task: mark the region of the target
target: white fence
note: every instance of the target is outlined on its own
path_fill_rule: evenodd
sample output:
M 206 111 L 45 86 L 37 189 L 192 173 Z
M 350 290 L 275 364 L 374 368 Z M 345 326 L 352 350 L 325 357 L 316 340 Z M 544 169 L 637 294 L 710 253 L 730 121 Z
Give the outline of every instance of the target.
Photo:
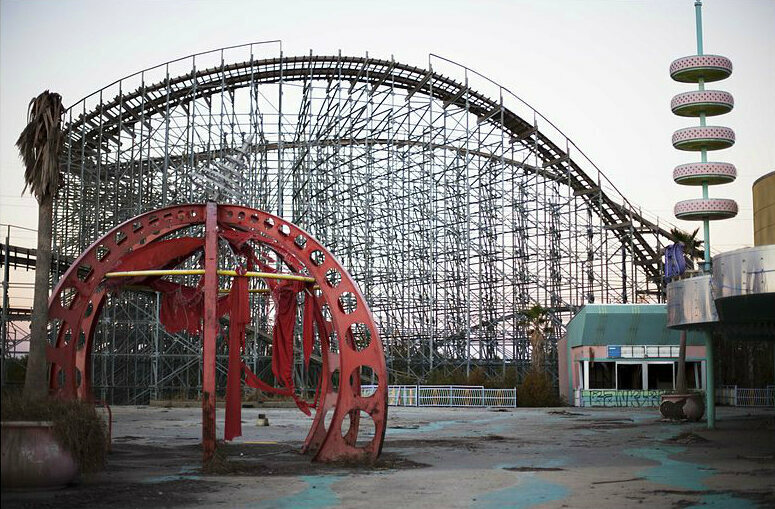
M 766 388 L 740 388 L 736 386 L 719 386 L 716 391 L 716 401 L 718 404 L 743 407 L 775 407 L 775 386 L 769 386 Z
M 427 385 L 389 385 L 388 390 L 388 404 L 392 406 L 413 406 L 420 407 L 424 406 L 449 407 L 516 407 L 516 388 L 510 389 L 488 389 L 481 386 Z M 376 389 L 376 385 L 365 385 L 360 388 L 364 397 L 373 394 Z

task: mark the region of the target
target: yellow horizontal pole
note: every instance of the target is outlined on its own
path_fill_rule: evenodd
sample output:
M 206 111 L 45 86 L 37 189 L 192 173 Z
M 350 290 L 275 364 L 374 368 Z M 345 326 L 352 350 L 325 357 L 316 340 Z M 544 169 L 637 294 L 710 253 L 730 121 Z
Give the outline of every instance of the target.
M 254 277 L 268 279 L 300 281 L 314 284 L 315 280 L 314 278 L 292 274 L 265 272 L 258 272 L 248 271 L 243 275 L 247 277 Z M 233 270 L 217 270 L 218 275 L 229 276 L 238 276 L 237 272 Z
M 271 292 L 269 289 L 265 288 L 260 288 L 258 289 L 249 289 L 248 291 L 249 293 L 260 294 L 267 294 Z M 224 289 L 218 289 L 219 293 L 229 293 L 231 290 L 227 288 L 222 288 Z
M 205 271 L 202 269 L 174 269 L 172 270 L 146 270 L 109 272 L 104 276 L 108 278 L 125 277 L 157 276 L 178 275 L 204 275 Z M 246 277 L 253 277 L 269 279 L 287 280 L 300 281 L 308 283 L 316 282 L 314 278 L 292 274 L 248 271 L 243 275 Z M 237 272 L 233 270 L 218 270 L 217 274 L 221 276 L 238 276 Z
M 202 269 L 196 269 L 184 270 L 177 269 L 173 270 L 149 270 L 127 271 L 109 272 L 104 276 L 110 278 L 119 277 L 128 277 L 151 276 L 180 275 L 202 275 L 206 272 Z

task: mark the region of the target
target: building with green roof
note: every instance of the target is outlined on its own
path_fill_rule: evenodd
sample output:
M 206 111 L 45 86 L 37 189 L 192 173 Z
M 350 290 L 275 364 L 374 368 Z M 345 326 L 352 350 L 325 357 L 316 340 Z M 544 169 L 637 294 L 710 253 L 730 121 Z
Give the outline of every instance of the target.
M 674 389 L 679 351 L 680 331 L 667 328 L 667 308 L 665 304 L 588 304 L 581 308 L 567 326 L 567 333 L 558 343 L 560 390 L 562 396 L 577 406 L 659 406 L 661 393 Z M 686 368 L 687 381 L 690 389 L 702 390 L 706 386 L 705 341 L 703 333 L 690 331 L 687 337 Z

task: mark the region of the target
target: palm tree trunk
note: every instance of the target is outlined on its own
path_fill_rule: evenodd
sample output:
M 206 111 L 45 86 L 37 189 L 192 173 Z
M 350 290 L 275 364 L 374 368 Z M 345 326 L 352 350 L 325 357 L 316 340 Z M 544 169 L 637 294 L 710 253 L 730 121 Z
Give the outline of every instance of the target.
M 25 378 L 24 395 L 31 398 L 41 398 L 47 395 L 48 391 L 46 348 L 48 341 L 48 321 L 49 277 L 51 270 L 52 223 L 53 201 L 53 196 L 44 194 L 39 201 L 39 209 L 36 260 L 35 287 L 31 323 L 31 331 L 29 351 Z
M 676 394 L 685 394 L 688 392 L 686 380 L 686 372 L 685 368 L 686 350 L 687 332 L 683 329 L 680 336 L 678 365 L 677 369 L 678 371 L 676 379 Z

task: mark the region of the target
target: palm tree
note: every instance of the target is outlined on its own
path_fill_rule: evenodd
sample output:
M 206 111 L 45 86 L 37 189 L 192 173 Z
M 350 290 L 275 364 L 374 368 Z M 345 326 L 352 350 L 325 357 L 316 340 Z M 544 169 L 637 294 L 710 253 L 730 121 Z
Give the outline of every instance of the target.
M 51 260 L 53 202 L 59 186 L 59 159 L 64 139 L 61 127 L 62 117 L 65 112 L 60 95 L 47 90 L 32 99 L 28 108 L 28 123 L 18 139 L 16 145 L 25 166 L 25 187 L 23 193 L 29 188 L 39 203 L 35 281 L 30 342 L 24 390 L 25 397 L 40 398 L 47 394 L 47 371 L 46 354 L 48 315 L 49 279 Z
M 527 327 L 532 353 L 532 370 L 536 372 L 541 372 L 544 360 L 546 338 L 552 327 L 548 314 L 548 310 L 539 305 L 534 305 L 523 313 L 523 317 L 520 321 L 520 325 Z

